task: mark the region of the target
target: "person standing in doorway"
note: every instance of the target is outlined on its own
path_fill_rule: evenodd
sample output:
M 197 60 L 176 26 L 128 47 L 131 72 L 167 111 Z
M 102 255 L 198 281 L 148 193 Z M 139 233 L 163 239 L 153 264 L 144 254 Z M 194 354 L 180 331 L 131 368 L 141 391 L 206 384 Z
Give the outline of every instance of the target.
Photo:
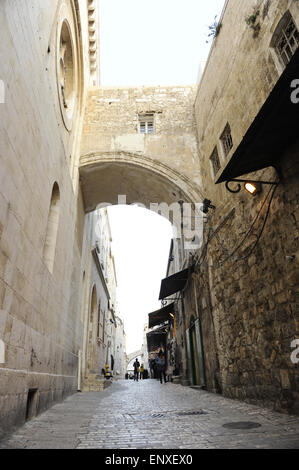
M 156 363 L 158 375 L 161 385 L 162 383 L 162 379 L 164 376 L 164 383 L 166 383 L 166 375 L 165 370 L 166 366 L 165 362 L 165 358 L 164 354 L 162 350 L 160 350 L 159 353 L 156 358 Z
M 134 369 L 134 381 L 138 381 L 139 374 L 139 370 L 140 364 L 138 360 L 138 359 L 137 357 L 133 365 Z

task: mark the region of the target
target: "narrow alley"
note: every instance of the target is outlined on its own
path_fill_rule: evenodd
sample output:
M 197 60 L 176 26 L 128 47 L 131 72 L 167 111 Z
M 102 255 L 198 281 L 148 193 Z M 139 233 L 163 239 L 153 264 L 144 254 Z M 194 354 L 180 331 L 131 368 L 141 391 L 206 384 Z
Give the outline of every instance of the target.
M 153 0 L 150 4 L 136 0 L 0 0 L 0 449 L 48 449 L 111 449 L 127 454 L 148 449 L 182 449 L 182 453 L 199 449 L 299 449 L 299 0 L 188 0 Z
M 27 423 L 16 432 L 0 442 L 0 449 L 242 449 L 299 449 L 299 424 L 298 417 L 275 412 L 242 402 L 225 398 L 208 392 L 170 383 L 162 384 L 153 379 L 136 382 L 129 380 L 116 381 L 102 393 L 77 393 Z

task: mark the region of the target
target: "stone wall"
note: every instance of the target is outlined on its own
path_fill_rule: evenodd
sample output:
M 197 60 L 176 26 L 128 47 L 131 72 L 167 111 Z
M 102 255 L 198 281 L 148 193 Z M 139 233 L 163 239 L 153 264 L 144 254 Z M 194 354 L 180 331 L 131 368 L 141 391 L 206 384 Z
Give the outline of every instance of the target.
M 244 191 L 234 195 L 228 192 L 223 185 L 214 185 L 218 175 L 213 174 L 209 158 L 217 144 L 221 166 L 219 174 L 230 159 L 256 115 L 268 97 L 283 69 L 269 46 L 276 27 L 288 7 L 295 21 L 299 26 L 299 7 L 295 1 L 256 2 L 259 7 L 260 13 L 257 19 L 261 29 L 255 31 L 246 24 L 245 18 L 253 12 L 247 1 L 228 1 L 222 20 L 222 26 L 215 40 L 205 72 L 199 87 L 195 105 L 203 188 L 207 198 L 216 206 L 216 210 L 210 210 L 205 225 L 205 238 L 211 237 L 206 256 L 202 256 L 196 271 L 198 302 L 203 326 L 207 317 L 205 305 L 209 303 L 205 285 L 208 279 L 214 330 L 206 324 L 203 332 L 207 362 L 207 373 L 210 378 L 209 388 L 213 387 L 211 380 L 218 373 L 216 360 L 211 361 L 210 344 L 216 344 L 220 369 L 220 387 L 225 395 L 272 407 L 280 411 L 299 412 L 298 375 L 298 366 L 291 361 L 291 341 L 299 337 L 298 276 L 299 245 L 298 230 L 298 143 L 281 155 L 281 164 L 283 179 L 274 194 L 267 222 L 262 231 L 271 195 L 267 195 L 271 187 L 264 185 L 262 193 L 254 198 Z M 224 158 L 219 140 L 227 121 L 232 129 L 233 147 L 228 156 Z M 272 181 L 277 176 L 273 170 L 267 169 L 245 177 Z M 248 237 L 247 233 L 256 219 L 255 223 Z
M 78 18 L 74 15 L 79 14 L 81 32 L 87 31 L 87 5 L 85 1 L 75 2 L 61 0 L 14 2 L 3 0 L 0 6 L 0 26 L 2 34 L 0 49 L 0 77 L 5 85 L 5 103 L 0 105 L 0 291 L 0 338 L 5 343 L 5 362 L 0 365 L 0 415 L 1 427 L 6 429 L 24 422 L 29 389 L 37 389 L 35 412 L 39 413 L 52 404 L 77 390 L 78 351 L 81 347 L 82 337 L 82 324 L 80 320 L 82 269 L 80 273 L 83 237 L 84 211 L 80 191 L 76 183 L 78 176 L 75 163 L 79 149 L 76 145 L 84 103 L 83 82 L 89 80 L 89 70 L 84 59 L 86 54 L 79 46 L 86 42 L 79 38 Z M 68 108 L 64 106 L 57 69 L 58 51 L 60 44 L 60 29 L 65 19 L 69 25 L 69 31 L 73 44 L 73 74 L 76 100 L 71 95 L 65 97 Z M 49 268 L 43 257 L 46 234 L 50 223 L 49 212 L 52 191 L 55 181 L 59 190 L 57 237 L 49 237 L 49 243 L 54 243 L 54 264 Z M 68 56 L 65 66 L 70 67 Z
M 182 197 L 188 200 L 199 200 L 201 178 L 199 167 L 193 104 L 196 92 L 196 86 L 186 87 L 174 87 L 106 88 L 91 88 L 88 94 L 81 149 L 81 181 L 87 210 L 93 210 L 99 202 L 116 203 L 118 194 L 126 194 L 129 202 L 143 202 L 148 208 L 150 202 L 169 202 L 177 201 Z M 138 114 L 154 113 L 154 132 L 150 134 L 143 134 L 138 131 Z M 99 178 L 103 184 L 98 185 Z

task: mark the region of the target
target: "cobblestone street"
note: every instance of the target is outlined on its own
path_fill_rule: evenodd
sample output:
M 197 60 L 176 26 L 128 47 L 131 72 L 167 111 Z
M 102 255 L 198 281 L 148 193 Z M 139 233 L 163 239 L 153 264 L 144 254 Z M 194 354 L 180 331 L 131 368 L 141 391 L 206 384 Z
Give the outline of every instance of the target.
M 7 449 L 167 449 L 299 449 L 299 419 L 295 416 L 289 416 L 206 392 L 170 383 L 162 384 L 155 380 L 137 381 L 116 381 L 102 393 L 77 393 L 26 424 L 13 434 L 1 441 L 0 448 Z M 229 423 L 240 423 L 233 429 Z

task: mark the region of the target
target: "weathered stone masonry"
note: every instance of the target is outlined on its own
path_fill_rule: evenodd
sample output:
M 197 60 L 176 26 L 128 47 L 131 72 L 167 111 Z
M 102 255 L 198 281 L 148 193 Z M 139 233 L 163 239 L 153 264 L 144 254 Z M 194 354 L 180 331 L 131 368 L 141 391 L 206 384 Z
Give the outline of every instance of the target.
M 102 202 L 117 202 L 117 194 L 126 194 L 130 203 L 177 202 L 179 198 L 197 203 L 208 197 L 217 208 L 209 211 L 205 227 L 205 242 L 210 241 L 193 259 L 197 264 L 189 289 L 185 293 L 185 316 L 183 327 L 188 327 L 192 316 L 201 318 L 207 389 L 298 414 L 298 365 L 291 362 L 291 341 L 299 337 L 299 275 L 298 268 L 299 246 L 298 142 L 285 147 L 280 159 L 283 179 L 275 192 L 266 225 L 258 244 L 251 254 L 251 249 L 257 240 L 267 213 L 266 188 L 254 198 L 244 192 L 232 194 L 216 182 L 276 84 L 284 69 L 273 47 L 273 39 L 281 20 L 288 11 L 299 29 L 299 4 L 294 0 L 258 1 L 257 29 L 252 28 L 244 21 L 253 11 L 252 5 L 242 0 L 228 0 L 222 19 L 222 27 L 214 41 L 209 59 L 199 87 L 99 88 L 96 69 L 95 1 L 69 0 L 12 2 L 4 0 L 0 3 L 1 57 L 0 79 L 5 83 L 5 103 L 0 106 L 0 338 L 4 343 L 4 362 L 0 366 L 0 405 L 1 427 L 8 428 L 25 422 L 29 393 L 37 393 L 35 412 L 39 412 L 77 390 L 79 353 L 86 343 L 93 285 L 98 283 L 96 268 L 92 263 L 92 221 L 84 216 Z M 138 133 L 138 114 L 151 113 L 155 116 L 155 133 L 145 135 Z M 231 130 L 232 148 L 224 155 L 220 138 L 228 123 Z M 258 179 L 276 179 L 275 171 L 266 169 L 249 176 Z M 257 216 L 256 222 L 246 242 L 226 261 L 227 253 L 231 253 L 245 236 Z M 219 154 L 219 171 L 214 174 L 210 158 L 216 146 Z M 47 232 L 52 256 L 43 256 Z M 186 352 L 180 356 L 186 381 Z
M 220 370 L 220 387 L 225 395 L 239 398 L 274 407 L 279 410 L 298 413 L 299 398 L 298 389 L 298 365 L 291 363 L 291 341 L 299 337 L 299 316 L 298 297 L 299 289 L 298 186 L 298 143 L 286 149 L 280 160 L 283 178 L 274 195 L 267 223 L 260 240 L 255 249 L 251 252 L 263 225 L 267 210 L 268 202 L 262 206 L 270 187 L 265 185 L 261 194 L 253 198 L 248 193 L 231 194 L 221 185 L 213 184 L 218 176 L 213 174 L 209 157 L 217 145 L 221 165 L 219 175 L 238 145 L 264 102 L 268 97 L 283 69 L 270 45 L 276 27 L 288 8 L 299 27 L 299 10 L 297 2 L 257 2 L 261 13 L 258 18 L 260 27 L 258 38 L 244 20 L 252 11 L 247 2 L 231 1 L 226 6 L 219 35 L 215 40 L 205 72 L 199 88 L 195 104 L 201 171 L 203 179 L 203 191 L 216 207 L 215 211 L 211 210 L 206 228 L 206 239 L 233 210 L 233 214 L 208 244 L 207 255 L 195 276 L 199 298 L 203 327 L 206 320 L 209 298 L 205 285 L 208 279 L 214 327 L 214 332 L 204 329 L 203 335 L 207 359 L 208 388 L 212 387 L 214 377 L 218 375 L 217 360 L 211 370 L 211 353 L 209 345 L 216 340 Z M 226 159 L 222 153 L 220 137 L 227 121 L 230 125 L 234 147 Z M 273 170 L 268 169 L 244 177 L 248 179 L 276 180 L 277 176 Z M 231 259 L 226 259 L 241 242 L 261 209 L 260 214 L 249 237 Z

